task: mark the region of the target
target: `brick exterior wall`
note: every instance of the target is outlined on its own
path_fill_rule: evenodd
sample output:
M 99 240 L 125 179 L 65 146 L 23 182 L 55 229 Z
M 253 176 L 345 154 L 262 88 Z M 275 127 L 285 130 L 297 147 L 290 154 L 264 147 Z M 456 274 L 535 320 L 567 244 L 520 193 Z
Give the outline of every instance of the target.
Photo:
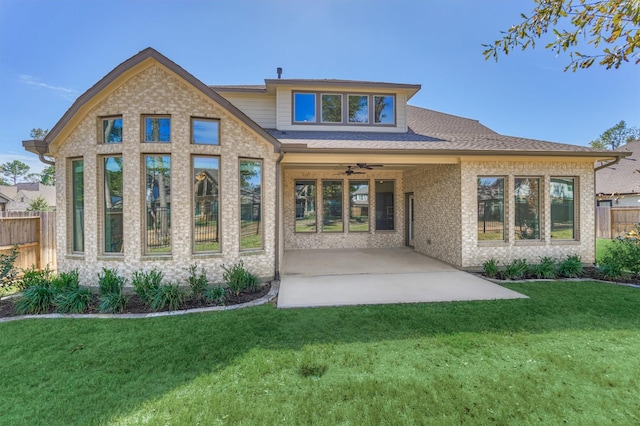
M 56 159 L 58 219 L 58 270 L 63 271 L 78 269 L 83 285 L 97 285 L 97 273 L 104 267 L 117 269 L 129 279 L 133 271 L 157 268 L 163 272 L 167 280 L 184 283 L 189 265 L 196 264 L 205 268 L 211 280 L 221 280 L 221 265 L 230 264 L 242 259 L 247 268 L 264 279 L 273 278 L 275 268 L 275 200 L 276 192 L 275 165 L 277 158 L 272 145 L 257 135 L 237 119 L 194 88 L 161 66 L 155 64 L 132 77 L 88 112 L 54 154 Z M 220 199 L 221 253 L 192 255 L 192 219 L 193 215 L 191 157 L 195 154 L 220 156 Z M 154 153 L 171 155 L 171 183 L 172 251 L 170 256 L 150 256 L 144 254 L 144 155 Z M 124 254 L 106 255 L 101 253 L 103 215 L 101 158 L 106 155 L 119 155 L 123 156 L 124 194 Z M 262 159 L 262 205 L 263 249 L 250 252 L 240 252 L 239 247 L 239 158 Z M 71 253 L 70 184 L 70 159 L 84 158 L 84 183 L 85 253 L 77 254 Z M 171 143 L 141 143 L 141 116 L 145 114 L 166 114 L 171 116 Z M 190 120 L 191 116 L 220 118 L 220 146 L 190 144 Z M 121 115 L 123 119 L 123 144 L 98 144 L 98 117 Z

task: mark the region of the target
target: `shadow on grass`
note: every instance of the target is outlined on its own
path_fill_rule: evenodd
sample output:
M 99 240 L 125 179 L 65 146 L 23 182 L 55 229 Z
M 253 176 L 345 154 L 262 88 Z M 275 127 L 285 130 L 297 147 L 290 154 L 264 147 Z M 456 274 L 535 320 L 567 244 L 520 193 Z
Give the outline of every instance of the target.
M 146 401 L 161 398 L 165 393 L 190 382 L 199 376 L 221 370 L 254 348 L 298 350 L 309 344 L 385 341 L 461 333 L 541 333 L 566 330 L 640 329 L 640 289 L 590 282 L 540 282 L 511 284 L 507 287 L 531 297 L 526 299 L 468 302 L 279 310 L 270 305 L 242 310 L 147 319 L 86 319 L 30 320 L 0 324 L 0 412 L 7 424 L 89 424 L 104 423 L 130 412 Z

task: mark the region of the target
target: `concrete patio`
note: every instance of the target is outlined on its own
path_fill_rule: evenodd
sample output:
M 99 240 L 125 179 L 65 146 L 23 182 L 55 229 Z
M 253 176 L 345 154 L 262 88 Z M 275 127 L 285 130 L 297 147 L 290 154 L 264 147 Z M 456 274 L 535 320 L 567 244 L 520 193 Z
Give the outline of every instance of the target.
M 466 272 L 461 271 L 445 263 L 420 254 L 407 247 L 375 249 L 326 249 L 285 251 L 277 307 L 284 308 L 353 305 L 435 302 L 527 298 L 525 296 Z

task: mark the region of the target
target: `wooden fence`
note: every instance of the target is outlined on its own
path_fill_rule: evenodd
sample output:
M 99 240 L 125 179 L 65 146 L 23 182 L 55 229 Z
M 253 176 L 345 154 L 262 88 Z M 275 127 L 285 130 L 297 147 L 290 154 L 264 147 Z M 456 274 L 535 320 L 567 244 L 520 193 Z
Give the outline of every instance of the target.
M 0 212 L 0 254 L 8 254 L 14 245 L 18 244 L 19 254 L 14 266 L 19 270 L 34 266 L 39 269 L 44 269 L 48 265 L 52 270 L 56 270 L 56 212 L 39 212 L 11 211 L 9 212 Z
M 640 208 L 634 207 L 615 207 L 604 206 L 600 207 L 596 207 L 596 238 L 615 238 L 633 229 L 636 224 L 640 224 Z

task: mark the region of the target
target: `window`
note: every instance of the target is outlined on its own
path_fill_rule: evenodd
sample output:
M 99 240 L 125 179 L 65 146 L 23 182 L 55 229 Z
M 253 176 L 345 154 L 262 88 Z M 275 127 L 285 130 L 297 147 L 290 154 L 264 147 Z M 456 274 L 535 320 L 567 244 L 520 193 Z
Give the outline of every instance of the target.
M 321 98 L 322 102 L 322 115 L 321 119 L 323 123 L 342 123 L 342 94 L 322 94 Z
M 559 177 L 555 178 L 551 177 L 550 186 L 551 206 L 550 210 L 551 222 L 551 239 L 575 239 L 575 216 L 574 189 L 575 179 L 570 177 Z
M 145 157 L 145 204 L 146 210 L 145 215 L 146 221 L 145 234 L 146 248 L 145 252 L 148 254 L 165 254 L 171 252 L 171 214 L 170 201 L 171 193 L 170 189 L 171 185 L 171 178 L 170 157 L 167 155 L 149 155 Z
M 241 159 L 239 164 L 240 166 L 240 228 L 241 232 L 240 239 L 240 250 L 247 250 L 258 249 L 262 248 L 262 225 L 261 221 L 262 185 L 262 160 L 253 160 Z
M 312 181 L 295 181 L 295 232 L 302 233 L 313 233 L 317 232 L 316 197 L 316 181 L 310 180 Z
M 194 192 L 193 197 L 193 230 L 194 252 L 198 253 L 203 252 L 220 252 L 219 205 L 219 158 L 215 157 L 193 157 L 192 170 Z
M 500 177 L 479 177 L 477 184 L 478 214 L 478 240 L 504 240 L 504 229 L 505 225 L 504 218 L 504 178 Z
M 349 181 L 349 195 L 350 203 L 349 210 L 350 214 L 349 219 L 349 232 L 369 232 L 369 181 Z
M 294 122 L 301 123 L 316 123 L 316 95 L 313 93 L 294 93 Z
M 395 182 L 392 180 L 377 180 L 375 185 L 376 199 L 376 230 L 394 230 L 394 192 Z
M 348 123 L 354 123 L 369 124 L 369 97 L 366 95 L 348 95 Z
M 122 157 L 118 156 L 103 158 L 103 165 L 104 205 L 104 253 L 123 253 L 123 166 Z
M 540 239 L 540 178 L 515 177 L 515 184 L 514 192 L 515 204 L 515 238 L 520 240 L 525 239 Z
M 323 211 L 322 232 L 343 232 L 343 218 L 342 209 L 343 183 L 340 179 L 339 181 L 322 181 L 323 191 Z
M 106 144 L 115 143 L 122 143 L 123 139 L 122 131 L 123 129 L 123 121 L 121 117 L 108 117 L 101 119 L 101 135 L 102 143 Z
M 84 252 L 84 167 L 82 159 L 71 160 L 71 169 L 72 177 L 71 181 L 72 191 L 72 252 Z
M 149 143 L 166 143 L 170 142 L 171 128 L 171 119 L 167 116 L 145 116 L 143 119 L 144 142 Z
M 374 124 L 394 124 L 395 122 L 394 97 L 389 95 L 383 96 L 374 96 Z
M 219 145 L 219 120 L 215 119 L 192 118 L 191 122 L 192 126 L 191 133 L 192 131 L 192 143 L 196 144 Z

